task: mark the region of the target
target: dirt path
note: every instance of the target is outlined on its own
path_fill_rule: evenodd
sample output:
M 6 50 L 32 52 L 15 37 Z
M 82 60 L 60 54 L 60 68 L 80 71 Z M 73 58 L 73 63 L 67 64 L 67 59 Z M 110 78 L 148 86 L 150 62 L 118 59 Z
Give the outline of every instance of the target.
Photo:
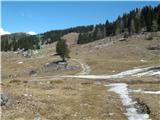
M 90 73 L 90 71 L 91 71 L 89 66 L 85 63 L 77 59 L 72 59 L 70 60 L 75 61 L 81 65 L 82 71 L 77 75 L 86 75 Z
M 58 76 L 60 75 L 52 76 L 37 77 L 33 77 L 33 80 L 31 81 L 38 81 L 40 79 L 47 79 L 51 80 L 63 78 L 78 78 L 85 79 L 98 80 L 96 79 L 101 80 L 107 80 L 107 79 L 109 80 L 117 78 L 122 78 L 132 76 L 140 77 L 143 76 L 160 76 L 160 69 L 159 65 L 158 67 L 151 66 L 153 67 L 140 68 L 136 68 L 129 70 L 121 72 L 116 74 L 108 75 L 89 75 L 90 70 L 91 71 L 89 66 L 87 64 L 83 63 L 76 59 L 72 59 L 75 61 L 81 64 L 82 70 L 81 72 L 75 75 L 68 75 Z
M 145 76 L 160 76 L 160 67 L 156 67 L 152 66 L 152 67 L 141 68 L 137 68 L 121 72 L 116 74 L 110 75 L 81 75 L 83 74 L 77 75 L 68 75 L 60 76 L 60 77 L 75 78 L 91 79 L 100 79 L 98 80 L 102 79 L 102 80 L 106 79 L 121 78 L 127 77 L 130 76 L 138 76 L 136 77 Z
M 81 72 L 73 76 L 89 75 L 87 74 L 89 74 L 91 70 L 89 66 L 85 63 L 78 59 L 71 59 L 71 61 L 74 61 L 78 63 L 79 64 L 80 64 L 82 70 L 81 71 Z M 64 78 L 64 76 L 46 76 L 42 77 L 32 77 L 32 80 L 30 81 L 39 81 L 39 79 L 43 79 L 52 80 Z M 67 76 L 67 75 L 66 74 L 66 76 Z

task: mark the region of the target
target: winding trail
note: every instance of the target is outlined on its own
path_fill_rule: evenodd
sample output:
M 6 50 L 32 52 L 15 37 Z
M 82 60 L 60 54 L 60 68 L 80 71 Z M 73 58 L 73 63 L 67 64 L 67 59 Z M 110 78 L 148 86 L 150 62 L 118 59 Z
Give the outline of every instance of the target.
M 118 78 L 131 77 L 133 76 L 134 77 L 151 76 L 156 76 L 160 77 L 160 66 L 154 66 L 142 68 L 136 68 L 129 70 L 124 71 L 116 74 L 108 75 L 91 75 L 89 74 L 91 70 L 89 66 L 85 63 L 80 62 L 82 61 L 76 59 L 72 59 L 72 60 L 77 62 L 81 65 L 82 71 L 80 73 L 73 75 L 64 75 L 60 76 L 60 75 L 51 76 L 37 77 L 33 77 L 33 79 L 49 79 L 53 80 L 51 79 L 69 78 L 79 78 L 83 79 L 98 80 L 96 79 L 101 80 L 110 80 Z
M 72 59 L 70 60 L 75 61 L 81 65 L 82 71 L 77 75 L 85 75 L 89 74 L 91 70 L 89 66 L 85 63 L 81 61 L 78 59 Z
M 160 76 L 160 67 L 156 67 L 152 66 L 153 67 L 140 68 L 136 68 L 129 70 L 121 72 L 116 74 L 110 75 L 81 75 L 83 74 L 75 75 L 67 75 L 61 76 L 59 77 L 72 78 L 76 78 L 91 79 L 97 79 L 101 80 L 100 79 L 104 80 L 108 79 L 121 78 L 127 77 L 130 76 L 134 76 L 138 77 L 145 76 Z

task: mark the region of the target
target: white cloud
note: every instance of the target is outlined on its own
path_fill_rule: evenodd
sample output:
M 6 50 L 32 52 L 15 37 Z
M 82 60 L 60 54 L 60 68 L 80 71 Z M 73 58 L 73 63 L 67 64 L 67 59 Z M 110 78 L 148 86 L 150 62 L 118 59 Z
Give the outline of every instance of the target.
M 27 32 L 27 34 L 31 35 L 35 35 L 38 34 L 32 31 L 28 31 L 30 32 Z
M 6 31 L 2 28 L 0 28 L 0 35 L 10 34 L 10 32 Z

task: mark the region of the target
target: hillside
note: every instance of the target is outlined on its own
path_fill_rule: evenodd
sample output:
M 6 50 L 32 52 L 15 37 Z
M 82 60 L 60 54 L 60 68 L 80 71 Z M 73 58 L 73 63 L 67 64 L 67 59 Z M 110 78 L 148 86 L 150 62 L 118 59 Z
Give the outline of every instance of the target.
M 62 35 L 62 39 L 65 39 L 66 40 L 68 45 L 73 45 L 77 44 L 79 34 L 77 33 L 69 33 L 67 34 L 63 36 Z
M 127 111 L 129 106 L 124 105 L 123 100 L 124 98 L 119 96 L 120 93 L 112 90 L 113 84 L 118 90 L 120 86 L 123 96 L 129 91 L 129 96 L 125 96 L 128 98 L 138 102 L 135 106 L 140 111 L 136 113 L 138 117 L 145 114 L 150 118 L 154 120 L 159 120 L 159 92 L 159 68 L 154 68 L 154 66 L 158 67 L 160 62 L 160 57 L 159 50 L 149 50 L 148 47 L 158 45 L 160 36 L 159 32 L 155 32 L 153 36 L 152 40 L 147 40 L 146 37 L 149 33 L 138 35 L 134 35 L 121 42 L 121 36 L 108 37 L 91 43 L 81 45 L 77 44 L 69 44 L 71 52 L 71 58 L 68 63 L 72 66 L 72 69 L 63 69 L 55 70 L 53 62 L 61 59 L 57 56 L 53 56 L 55 53 L 55 43 L 46 45 L 36 54 L 29 57 L 25 57 L 20 53 L 9 51 L 11 52 L 2 52 L 2 79 L 1 88 L 7 93 L 9 101 L 6 106 L 2 106 L 3 113 L 2 115 L 2 119 L 28 120 L 36 118 L 47 119 L 79 120 L 83 119 L 98 120 L 96 119 L 104 120 L 119 119 L 126 120 L 129 118 L 124 114 L 131 111 Z M 77 38 L 77 34 L 74 33 L 64 36 L 65 39 Z M 136 69 L 141 70 L 141 71 L 132 76 L 131 74 Z M 123 77 L 114 78 L 118 76 L 123 73 Z M 131 72 L 128 76 L 124 75 L 129 73 L 128 69 Z M 133 113 L 129 115 L 133 118 Z M 124 89 L 128 89 L 128 91 L 123 91 Z M 147 106 L 151 112 L 146 109 Z M 153 71 L 154 75 L 151 74 Z M 146 120 L 147 118 L 142 119 Z

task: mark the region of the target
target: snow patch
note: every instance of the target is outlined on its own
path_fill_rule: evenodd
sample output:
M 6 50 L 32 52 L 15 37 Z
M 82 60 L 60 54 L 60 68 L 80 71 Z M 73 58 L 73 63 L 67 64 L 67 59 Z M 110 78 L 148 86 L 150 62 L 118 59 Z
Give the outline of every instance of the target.
M 155 75 L 160 76 L 160 70 L 152 70 L 148 71 L 136 74 L 137 75 L 132 75 L 135 76 L 139 77 L 144 76 L 154 76 Z
M 107 91 L 111 91 L 117 93 L 120 97 L 122 101 L 122 103 L 126 109 L 126 113 L 124 113 L 128 118 L 128 120 L 152 120 L 150 119 L 149 119 L 149 115 L 147 114 L 140 114 L 138 113 L 136 108 L 134 106 L 136 102 L 133 101 L 129 95 L 128 89 L 127 87 L 128 85 L 124 83 L 113 83 L 115 84 L 106 85 L 104 86 L 108 86 L 112 87 Z
M 130 90 L 130 92 L 141 93 L 149 94 L 153 94 L 160 95 L 160 91 L 145 91 L 141 89 L 137 89 L 139 90 Z
M 157 75 L 155 76 L 160 76 L 160 70 L 158 68 L 154 67 L 138 68 L 133 69 L 122 72 L 116 74 L 110 75 L 85 75 L 89 73 L 90 69 L 88 67 L 81 63 L 82 68 L 83 68 L 82 72 L 78 75 L 70 75 L 60 76 L 63 77 L 77 78 L 92 79 L 110 79 L 117 78 L 121 78 L 129 76 L 135 76 L 139 77 L 144 76 L 152 76 Z

